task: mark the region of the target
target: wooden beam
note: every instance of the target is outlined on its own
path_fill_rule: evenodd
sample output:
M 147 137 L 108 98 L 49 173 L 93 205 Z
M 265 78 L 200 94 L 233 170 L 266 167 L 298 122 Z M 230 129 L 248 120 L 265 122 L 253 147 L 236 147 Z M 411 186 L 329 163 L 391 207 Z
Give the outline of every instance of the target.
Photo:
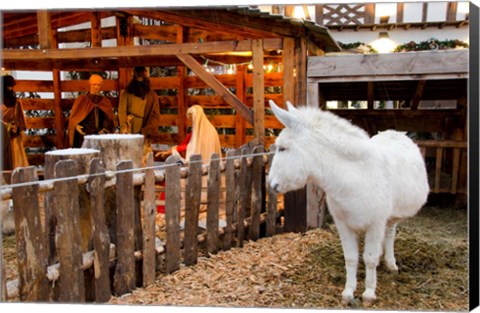
M 240 112 L 244 119 L 246 119 L 253 127 L 254 125 L 253 112 L 241 101 L 224 86 L 196 60 L 192 56 L 188 54 L 177 54 L 176 56 L 189 68 L 207 84 L 211 88 L 217 93 L 223 97 L 228 104 Z
M 283 89 L 284 99 L 284 103 L 276 104 L 283 107 L 286 101 L 295 102 L 295 88 L 294 88 L 296 84 L 294 56 L 295 56 L 295 40 L 292 38 L 285 38 L 283 41 L 284 44 L 283 49 L 283 63 L 284 67 L 283 74 L 284 78 Z
M 374 97 L 375 99 L 374 92 L 374 82 L 370 81 L 367 84 L 367 106 L 370 110 L 374 109 Z
M 178 118 L 177 122 L 179 138 L 185 138 L 187 131 L 186 121 L 187 105 L 187 90 L 186 83 L 187 71 L 186 67 L 182 65 L 177 67 L 178 88 L 177 90 L 178 94 L 177 98 L 178 102 Z M 186 36 L 186 30 L 183 26 L 179 25 L 176 29 L 176 43 L 180 44 L 184 42 L 188 39 Z
M 254 137 L 258 140 L 258 144 L 263 146 L 265 137 L 264 119 L 265 115 L 264 94 L 264 61 L 263 40 L 253 40 L 252 44 L 253 62 L 253 95 L 254 103 L 253 101 L 254 123 Z
M 426 80 L 419 80 L 415 92 L 415 93 L 413 96 L 411 108 L 413 110 L 417 110 L 418 108 L 419 103 L 423 96 L 424 90 L 425 90 Z
M 321 107 L 319 89 L 319 84 L 317 83 L 307 83 L 307 106 L 316 107 Z
M 404 3 L 400 2 L 398 3 L 397 4 L 397 10 L 396 23 L 403 23 L 404 17 Z
M 295 50 L 296 75 L 296 90 L 295 101 L 296 105 L 302 104 L 302 105 L 306 104 L 307 97 L 306 93 L 307 73 L 307 41 L 308 41 L 306 37 L 300 37 L 298 40 L 298 44 Z
M 224 33 L 240 35 L 244 38 L 250 38 L 255 39 L 277 37 L 281 35 L 294 35 L 294 31 L 288 27 L 284 27 L 281 23 L 277 23 L 274 19 L 270 20 L 251 16 L 243 15 L 233 12 L 228 12 L 228 10 L 186 9 L 178 10 L 138 10 L 131 9 L 122 11 L 136 16 L 149 17 L 154 19 L 161 20 L 171 23 Z M 217 21 L 222 21 L 221 25 Z
M 365 10 L 364 14 L 365 14 L 364 18 L 364 22 L 365 24 L 370 25 L 374 24 L 375 14 L 375 3 L 366 3 L 365 6 Z
M 246 141 L 246 124 L 240 113 L 237 110 L 235 113 L 235 147 L 238 148 L 243 145 Z M 236 85 L 235 83 L 236 96 L 244 103 L 246 103 L 246 94 L 245 81 L 246 69 L 245 71 L 246 65 L 238 65 L 236 75 Z
M 442 77 L 463 78 L 468 77 L 469 52 L 466 48 L 465 50 L 451 50 L 416 53 L 377 54 L 365 55 L 346 55 L 315 57 L 309 57 L 308 76 L 310 79 L 317 78 L 321 78 L 322 82 L 331 81 L 353 81 L 384 80 L 388 77 L 395 77 L 399 80 L 409 79 L 414 80 L 423 79 L 430 76 Z M 371 75 L 373 71 L 376 75 Z
M 458 6 L 457 2 L 448 2 L 447 8 L 446 21 L 449 22 L 455 22 L 456 20 L 457 10 L 457 6 Z
M 42 10 L 37 12 L 37 20 L 38 34 L 39 44 L 41 49 L 47 49 L 52 48 L 52 33 L 50 13 L 47 11 Z
M 92 12 L 90 13 L 91 23 L 91 47 L 101 47 L 102 45 L 102 35 L 101 22 L 101 18 L 100 14 L 97 10 L 96 12 Z
M 246 40 L 242 41 L 233 41 L 194 43 L 141 46 L 128 46 L 108 47 L 84 49 L 46 49 L 42 50 L 22 49 L 2 50 L 4 62 L 35 60 L 42 60 L 46 59 L 55 60 L 84 59 L 116 58 L 127 57 L 166 56 L 180 54 L 202 54 L 213 53 L 242 52 L 251 51 L 252 44 L 251 40 Z M 282 39 L 265 39 L 264 44 L 264 50 L 276 50 L 282 48 Z

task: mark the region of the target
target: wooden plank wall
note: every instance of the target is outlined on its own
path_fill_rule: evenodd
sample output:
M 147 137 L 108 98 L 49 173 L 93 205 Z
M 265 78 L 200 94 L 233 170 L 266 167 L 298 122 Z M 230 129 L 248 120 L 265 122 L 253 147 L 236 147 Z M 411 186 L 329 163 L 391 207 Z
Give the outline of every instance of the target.
M 210 93 L 206 95 L 208 87 L 202 80 L 195 76 L 176 75 L 167 77 L 151 77 L 152 86 L 159 94 L 177 94 L 173 96 L 167 95 L 159 95 L 159 101 L 162 112 L 162 117 L 160 127 L 185 126 L 185 118 L 177 114 L 183 112 L 179 105 L 182 101 L 186 102 L 187 108 L 197 103 L 203 107 L 211 122 L 218 129 L 222 147 L 234 148 L 249 141 L 254 138 L 252 126 L 234 114 L 226 114 L 222 109 L 232 109 L 221 96 Z M 43 148 L 47 150 L 58 146 L 57 139 L 58 135 L 55 134 L 56 99 L 26 99 L 22 99 L 24 109 L 28 115 L 32 111 L 53 111 L 46 117 L 37 116 L 27 117 L 27 129 L 48 129 L 50 133 L 24 136 L 24 144 L 26 148 Z M 223 74 L 214 76 L 225 86 L 243 93 L 237 97 L 245 100 L 245 104 L 250 108 L 253 108 L 254 99 L 252 91 L 253 87 L 253 73 L 241 69 L 237 74 Z M 68 115 L 75 98 L 66 98 L 76 93 L 83 93 L 89 90 L 88 80 L 61 80 L 59 84 L 60 91 L 55 94 L 64 96 L 59 101 L 65 116 L 63 133 L 66 129 L 68 124 Z M 37 80 L 19 80 L 15 88 L 16 92 L 30 93 L 41 92 L 49 92 L 53 93 L 55 89 L 53 81 Z M 179 144 L 183 139 L 180 135 L 186 131 L 172 132 L 164 131 L 154 138 L 154 142 L 170 145 Z M 264 80 L 265 87 L 280 87 L 284 85 L 283 73 L 279 72 L 265 73 Z M 118 95 L 121 89 L 119 80 L 113 79 L 105 79 L 103 86 L 104 92 L 112 92 Z M 265 113 L 264 128 L 279 129 L 284 128 L 273 115 Z M 273 100 L 277 103 L 283 103 L 282 87 L 279 93 L 264 93 L 265 108 L 269 108 L 268 101 Z M 44 159 L 43 153 L 28 152 L 29 158 L 32 165 L 43 164 Z M 186 95 L 183 101 L 182 91 L 187 91 L 194 88 L 200 91 L 198 95 Z M 264 139 L 266 148 L 274 142 L 274 137 L 268 136 Z M 116 96 L 109 98 L 116 109 L 118 103 L 118 98 Z M 223 134 L 224 129 L 234 130 L 232 134 Z

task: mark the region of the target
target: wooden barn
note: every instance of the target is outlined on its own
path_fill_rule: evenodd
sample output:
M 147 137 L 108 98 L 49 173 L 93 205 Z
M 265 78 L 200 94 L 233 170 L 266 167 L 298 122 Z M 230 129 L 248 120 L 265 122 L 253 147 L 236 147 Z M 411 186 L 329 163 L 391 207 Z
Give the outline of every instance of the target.
M 88 90 L 88 77 L 91 72 L 101 73 L 105 78 L 104 87 L 115 106 L 120 92 L 130 80 L 134 66 L 150 66 L 152 84 L 158 95 L 163 119 L 154 143 L 176 145 L 187 135 L 186 109 L 193 104 L 201 104 L 220 135 L 222 148 L 235 148 L 255 139 L 268 148 L 281 126 L 268 110 L 268 100 L 272 99 L 281 104 L 288 100 L 298 105 L 306 103 L 330 109 L 328 102 L 338 102 L 335 112 L 367 130 L 371 134 L 389 128 L 408 131 L 424 149 L 431 175 L 432 193 L 466 194 L 467 184 L 466 154 L 467 150 L 466 123 L 467 109 L 468 50 L 441 51 L 363 55 L 331 55 L 342 50 L 329 29 L 321 24 L 326 15 L 317 13 L 316 21 L 293 18 L 292 6 L 285 6 L 283 14 L 268 13 L 256 8 L 242 6 L 177 9 L 160 8 L 148 9 L 17 11 L 4 11 L 2 22 L 3 41 L 2 60 L 4 69 L 10 71 L 52 72 L 52 79 L 21 79 L 15 89 L 23 94 L 29 130 L 24 142 L 31 165 L 43 165 L 45 150 L 65 148 L 65 132 L 69 114 L 75 95 Z M 365 5 L 362 27 L 380 28 L 388 24 L 375 22 L 371 5 Z M 52 93 L 51 98 L 37 98 L 36 93 Z M 328 6 L 316 5 L 317 11 L 325 10 Z M 455 25 L 463 28 L 468 21 Z M 279 13 L 277 5 L 272 12 Z M 336 30 L 338 25 L 328 25 Z
M 88 74 L 92 72 L 109 73 L 103 86 L 116 106 L 118 95 L 131 78 L 133 66 L 150 66 L 152 83 L 161 104 L 162 122 L 156 142 L 171 145 L 178 144 L 186 135 L 186 109 L 193 104 L 202 105 L 221 135 L 222 147 L 238 147 L 255 138 L 269 145 L 275 137 L 265 137 L 265 129 L 279 129 L 281 124 L 264 112 L 270 98 L 279 103 L 289 100 L 295 103 L 305 103 L 307 55 L 322 55 L 329 51 L 340 51 L 339 47 L 326 28 L 311 22 L 270 14 L 248 7 L 222 7 L 177 10 L 159 9 L 124 9 L 112 11 L 63 11 L 5 12 L 3 16 L 3 66 L 6 70 L 53 71 L 53 80 L 20 80 L 15 91 L 26 93 L 50 92 L 54 95 L 52 99 L 24 99 L 26 111 L 49 111 L 48 115 L 31 114 L 27 121 L 29 129 L 44 129 L 43 135 L 33 134 L 26 137 L 25 146 L 29 148 L 64 148 L 65 127 L 73 100 L 68 93 L 88 91 Z M 30 152 L 29 157 L 32 164 L 43 164 L 43 153 Z M 65 73 L 76 73 L 80 80 L 70 80 Z M 75 43 L 81 48 L 61 48 Z M 112 26 L 102 26 L 106 21 L 113 20 Z M 113 47 L 103 45 L 113 39 Z M 85 25 L 79 29 L 68 30 L 77 25 Z

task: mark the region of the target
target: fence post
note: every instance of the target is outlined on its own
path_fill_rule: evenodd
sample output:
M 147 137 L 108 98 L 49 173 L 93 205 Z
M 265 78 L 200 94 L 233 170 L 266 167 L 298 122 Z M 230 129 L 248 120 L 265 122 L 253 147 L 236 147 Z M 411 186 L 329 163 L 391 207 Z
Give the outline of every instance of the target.
M 48 258 L 46 244 L 46 238 L 42 229 L 38 195 L 39 184 L 33 184 L 25 186 L 13 187 L 14 221 L 15 219 L 16 239 L 17 255 L 20 285 L 19 290 L 20 301 L 25 302 L 44 302 L 49 300 L 49 285 L 45 274 L 48 264 Z M 18 168 L 14 170 L 12 177 L 13 184 L 28 182 L 34 182 L 38 180 L 35 168 L 32 166 L 25 168 Z
M 237 240 L 238 238 L 237 247 L 243 247 L 244 235 L 245 235 L 244 222 L 248 198 L 249 189 L 248 188 L 248 176 L 247 156 L 251 150 L 247 148 L 243 148 L 241 151 L 241 167 L 239 173 L 238 183 L 239 187 L 239 202 L 237 216 Z
M 155 235 L 155 218 L 156 214 L 155 195 L 155 181 L 153 165 L 154 165 L 153 153 L 149 153 L 147 156 L 145 176 L 144 191 L 143 229 L 143 266 L 142 270 L 143 276 L 143 287 L 146 287 L 154 283 L 155 279 L 156 264 Z
M 219 212 L 220 190 L 220 157 L 217 153 L 213 153 L 211 157 L 208 180 L 207 215 L 207 251 L 210 253 L 215 254 L 218 252 L 219 244 L 219 239 L 218 241 L 219 233 Z
M 284 208 L 285 206 L 284 215 L 285 215 L 284 230 L 286 232 L 297 232 L 301 233 L 307 231 L 307 196 L 306 187 L 297 190 L 289 192 L 284 194 Z
M 185 214 L 184 251 L 185 255 L 184 260 L 185 265 L 192 265 L 197 263 L 198 245 L 197 232 L 199 212 L 201 202 L 202 180 L 202 159 L 200 154 L 191 155 L 189 162 L 189 173 L 187 178 L 185 200 Z
M 166 188 L 165 193 L 165 205 L 166 225 L 167 229 L 166 234 L 166 272 L 171 273 L 179 269 L 180 255 L 180 235 L 179 230 L 180 208 L 180 182 L 181 178 L 180 171 L 180 167 L 177 163 L 179 158 L 173 155 L 168 157 L 165 163 L 166 167 L 165 172 L 165 184 Z
M 232 243 L 232 237 L 234 216 L 233 215 L 236 208 L 235 201 L 235 189 L 236 191 L 235 182 L 235 166 L 234 159 L 237 155 L 237 150 L 229 150 L 226 154 L 226 160 L 225 173 L 226 179 L 225 183 L 226 187 L 225 207 L 226 215 L 226 225 L 223 246 L 223 250 L 230 250 Z
M 277 195 L 272 189 L 267 181 L 268 204 L 267 207 L 266 230 L 266 237 L 272 236 L 276 234 L 277 202 Z M 268 165 L 270 169 L 272 163 L 274 154 L 273 153 L 268 156 Z M 272 144 L 269 149 L 270 153 L 275 151 L 275 145 Z
M 251 201 L 251 221 L 249 229 L 249 239 L 256 241 L 259 237 L 260 233 L 260 215 L 262 207 L 262 200 L 263 196 L 262 185 L 263 155 L 258 155 L 253 157 L 252 168 L 252 178 Z M 258 146 L 253 149 L 253 154 L 260 154 L 263 150 L 263 146 Z
M 1 215 L 0 217 L 0 302 L 6 302 L 7 297 L 6 294 L 6 286 L 5 269 L 3 259 L 3 221 Z M 6 205 L 6 204 L 3 200 L 0 204 L 1 206 Z M 0 208 L 0 215 L 1 213 L 2 215 L 1 210 L 7 210 L 7 208 Z M 2 176 L 2 183 L 4 183 L 3 178 Z
M 88 189 L 90 193 L 92 212 L 92 222 L 93 230 L 92 237 L 96 260 L 94 264 L 95 290 L 95 300 L 97 303 L 106 302 L 111 298 L 110 263 L 109 257 L 110 243 L 110 239 L 106 225 L 105 212 L 105 169 L 102 164 L 100 158 L 95 158 L 90 163 L 90 175 L 88 185 Z
M 72 160 L 64 160 L 56 163 L 55 168 L 55 178 L 63 178 L 72 176 L 72 178 L 67 180 L 55 181 L 53 194 L 54 198 L 53 206 L 54 208 L 53 213 L 57 221 L 55 243 L 58 258 L 60 263 L 59 292 L 59 302 L 85 302 L 85 289 L 84 272 L 82 268 L 83 261 L 82 246 L 82 237 L 80 229 L 80 217 L 79 190 L 78 179 L 74 176 L 78 175 L 79 169 L 78 164 Z
M 114 281 L 114 290 L 117 295 L 121 295 L 129 292 L 135 289 L 135 274 L 134 241 L 134 219 L 135 221 L 134 204 L 133 171 L 127 171 L 132 169 L 133 165 L 132 161 L 121 161 L 117 166 L 116 184 L 117 226 L 117 244 L 116 248 L 117 256 L 117 261 L 115 266 Z

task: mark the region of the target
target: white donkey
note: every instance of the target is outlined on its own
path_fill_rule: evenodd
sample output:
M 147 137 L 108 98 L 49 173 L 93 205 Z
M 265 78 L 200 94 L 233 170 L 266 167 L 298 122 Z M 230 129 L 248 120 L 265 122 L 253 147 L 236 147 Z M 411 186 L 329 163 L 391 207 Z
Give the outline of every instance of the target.
M 376 269 L 383 251 L 387 268 L 393 271 L 398 271 L 394 254 L 394 239 L 396 226 L 399 221 L 415 215 L 426 202 L 429 189 L 424 161 L 418 148 L 404 133 L 388 130 L 370 138 L 365 131 L 332 113 L 315 108 L 307 107 L 296 108 L 287 101 L 288 111 L 280 108 L 271 100 L 270 105 L 276 117 L 285 127 L 276 140 L 276 149 L 269 173 L 269 185 L 277 192 L 283 193 L 301 188 L 311 181 L 325 191 L 329 211 L 333 218 L 341 239 L 346 267 L 346 282 L 341 301 L 346 304 L 353 300 L 357 282 L 356 276 L 358 263 L 358 235 L 365 232 L 365 241 L 363 257 L 366 269 L 365 290 L 362 296 L 364 304 L 369 305 L 376 299 Z

